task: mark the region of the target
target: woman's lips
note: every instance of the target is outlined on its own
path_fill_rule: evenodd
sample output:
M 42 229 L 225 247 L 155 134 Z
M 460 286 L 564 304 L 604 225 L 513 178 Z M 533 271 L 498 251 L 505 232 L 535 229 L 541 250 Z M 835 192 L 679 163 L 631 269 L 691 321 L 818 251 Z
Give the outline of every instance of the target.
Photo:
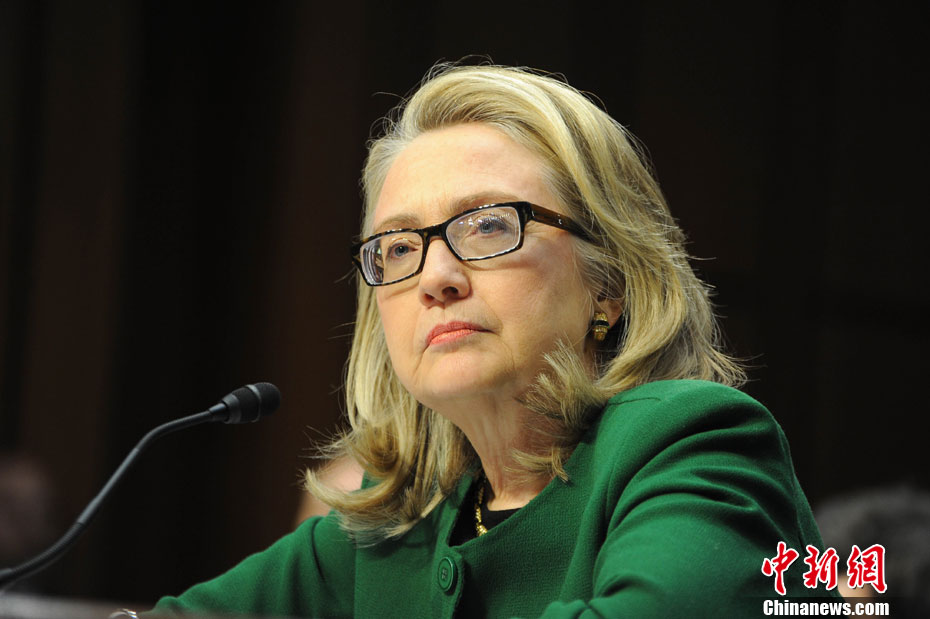
M 438 325 L 429 332 L 426 339 L 426 347 L 458 340 L 478 332 L 483 332 L 487 330 L 475 324 L 463 322 L 456 321 Z

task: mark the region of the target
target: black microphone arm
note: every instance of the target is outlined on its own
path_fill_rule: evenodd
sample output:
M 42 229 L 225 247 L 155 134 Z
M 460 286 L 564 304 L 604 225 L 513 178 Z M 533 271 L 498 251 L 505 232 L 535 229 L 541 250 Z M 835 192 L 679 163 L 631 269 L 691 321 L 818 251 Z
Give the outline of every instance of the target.
M 264 382 L 244 386 L 223 397 L 219 403 L 202 412 L 165 423 L 153 429 L 140 440 L 94 499 L 90 502 L 71 527 L 57 542 L 40 554 L 15 567 L 0 569 L 0 592 L 18 580 L 42 570 L 60 557 L 75 541 L 96 514 L 103 502 L 120 481 L 142 451 L 158 438 L 175 431 L 208 422 L 221 422 L 231 424 L 254 422 L 274 412 L 280 404 L 280 392 L 273 384 Z

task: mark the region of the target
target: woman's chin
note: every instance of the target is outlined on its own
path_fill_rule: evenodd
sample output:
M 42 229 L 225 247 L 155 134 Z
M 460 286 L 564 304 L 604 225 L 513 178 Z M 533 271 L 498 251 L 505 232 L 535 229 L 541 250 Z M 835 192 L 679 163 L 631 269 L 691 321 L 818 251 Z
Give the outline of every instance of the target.
M 471 371 L 467 368 L 449 368 L 444 371 L 432 371 L 427 380 L 423 380 L 411 391 L 418 401 L 435 410 L 441 411 L 444 405 L 476 401 L 490 397 L 499 397 L 503 394 L 507 383 L 506 377 L 499 373 L 490 372 L 488 367 L 483 367 Z

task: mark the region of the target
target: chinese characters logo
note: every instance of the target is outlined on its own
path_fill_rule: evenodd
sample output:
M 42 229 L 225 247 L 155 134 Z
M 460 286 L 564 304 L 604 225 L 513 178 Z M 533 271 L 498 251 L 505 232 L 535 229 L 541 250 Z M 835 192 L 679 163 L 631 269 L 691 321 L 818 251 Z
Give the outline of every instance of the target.
M 871 585 L 877 593 L 884 593 L 887 589 L 884 572 L 885 548 L 879 544 L 875 544 L 863 550 L 854 544 L 846 562 L 847 568 L 847 585 L 852 589 Z M 820 583 L 826 584 L 826 590 L 833 590 L 837 585 L 839 556 L 834 548 L 829 548 L 821 554 L 817 548 L 811 545 L 806 545 L 807 555 L 803 562 L 808 568 L 802 577 L 805 587 L 813 589 Z M 767 577 L 775 577 L 775 589 L 778 594 L 785 595 L 786 591 L 784 580 L 784 574 L 800 555 L 796 550 L 789 548 L 785 542 L 781 541 L 777 544 L 776 556 L 763 560 L 761 571 Z

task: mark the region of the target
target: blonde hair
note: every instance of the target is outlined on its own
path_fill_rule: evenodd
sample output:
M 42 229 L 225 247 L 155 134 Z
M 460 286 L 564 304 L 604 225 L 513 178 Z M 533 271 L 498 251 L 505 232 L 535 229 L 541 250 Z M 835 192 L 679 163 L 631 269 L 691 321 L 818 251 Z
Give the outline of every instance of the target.
M 440 65 L 434 67 L 411 97 L 400 104 L 384 122 L 382 136 L 371 141 L 362 179 L 365 202 L 363 233 L 370 234 L 374 208 L 389 169 L 399 153 L 418 136 L 429 131 L 465 123 L 481 123 L 498 130 L 539 156 L 548 170 L 547 182 L 570 216 L 585 227 L 593 241 L 575 240 L 577 260 L 593 298 L 622 300 L 623 314 L 599 349 L 594 369 L 565 345 L 547 354 L 548 370 L 541 375 L 522 403 L 540 415 L 540 450 L 514 455 L 527 472 L 566 477 L 563 463 L 610 396 L 644 383 L 664 379 L 705 379 L 738 386 L 745 378 L 739 363 L 721 350 L 719 333 L 706 286 L 693 273 L 683 246 L 684 239 L 634 137 L 581 93 L 555 77 L 518 67 Z M 371 483 L 355 493 L 341 493 L 326 487 L 311 470 L 307 475 L 308 489 L 339 512 L 343 527 L 358 538 L 371 540 L 402 535 L 446 496 L 478 460 L 465 436 L 448 420 L 417 402 L 394 374 L 372 288 L 359 279 L 355 331 L 346 374 L 346 405 L 350 429 L 323 450 L 326 455 L 348 455 L 364 467 Z

